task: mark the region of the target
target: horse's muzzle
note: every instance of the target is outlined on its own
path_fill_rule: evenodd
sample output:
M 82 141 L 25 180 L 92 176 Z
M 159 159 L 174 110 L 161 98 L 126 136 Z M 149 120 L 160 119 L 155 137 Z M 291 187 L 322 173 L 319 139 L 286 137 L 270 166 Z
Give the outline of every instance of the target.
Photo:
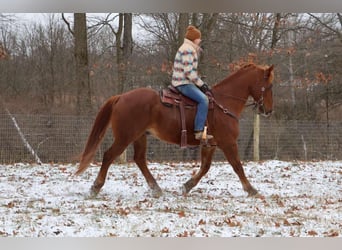
M 273 110 L 261 112 L 258 113 L 264 117 L 266 117 L 266 118 L 271 116 L 274 111 Z

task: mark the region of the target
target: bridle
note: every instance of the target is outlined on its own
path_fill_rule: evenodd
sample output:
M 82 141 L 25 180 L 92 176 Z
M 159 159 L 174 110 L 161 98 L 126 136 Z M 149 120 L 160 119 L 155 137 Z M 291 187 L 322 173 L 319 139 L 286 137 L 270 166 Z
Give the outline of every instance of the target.
M 253 106 L 253 110 L 257 110 L 262 111 L 261 114 L 264 115 L 268 115 L 265 109 L 264 100 L 264 96 L 265 92 L 272 89 L 273 85 L 274 84 L 270 84 L 270 85 L 266 87 L 262 86 L 261 89 L 261 96 L 259 100 L 249 104 L 246 104 L 245 107 Z M 217 107 L 223 111 L 223 113 L 228 115 L 232 117 L 237 120 L 239 120 L 238 116 L 236 115 L 232 112 L 227 109 L 217 102 L 212 93 L 211 93 L 209 97 Z M 216 95 L 226 96 L 227 97 L 238 100 L 242 102 L 246 103 L 248 99 L 243 98 L 225 94 L 221 93 L 216 93 Z M 264 80 L 266 80 L 269 78 L 267 77 L 264 71 Z M 259 82 L 258 80 L 257 84 Z
M 273 84 L 268 85 L 270 86 L 265 87 L 261 87 L 261 96 L 259 100 L 257 101 L 255 101 L 251 104 L 246 105 L 246 106 L 250 105 L 248 106 L 253 106 L 253 109 L 256 110 L 263 111 L 261 112 L 263 115 L 267 115 L 267 113 L 265 109 L 264 100 L 264 96 L 265 92 L 271 89 L 272 89 L 273 85 Z

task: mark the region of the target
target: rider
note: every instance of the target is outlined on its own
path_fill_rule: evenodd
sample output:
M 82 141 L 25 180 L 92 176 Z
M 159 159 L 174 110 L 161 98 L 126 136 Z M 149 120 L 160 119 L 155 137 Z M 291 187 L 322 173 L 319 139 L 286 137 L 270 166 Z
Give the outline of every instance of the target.
M 172 85 L 178 89 L 182 94 L 192 99 L 198 103 L 194 124 L 195 137 L 197 140 L 201 140 L 203 134 L 206 118 L 207 120 L 208 106 L 209 102 L 208 97 L 204 94 L 209 90 L 209 86 L 201 80 L 201 79 L 198 75 L 197 70 L 200 50 L 201 32 L 195 27 L 191 25 L 187 27 L 187 30 L 185 36 L 184 42 L 177 51 L 174 62 L 172 78 Z M 206 139 L 212 139 L 213 135 L 207 135 Z

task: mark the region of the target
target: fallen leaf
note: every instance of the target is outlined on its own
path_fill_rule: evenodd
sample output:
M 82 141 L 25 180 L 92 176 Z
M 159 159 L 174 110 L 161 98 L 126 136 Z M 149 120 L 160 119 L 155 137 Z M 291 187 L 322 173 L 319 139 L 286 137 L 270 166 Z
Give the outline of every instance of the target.
M 201 219 L 198 224 L 201 225 L 205 225 L 206 223 L 206 221 L 202 219 Z
M 318 235 L 316 231 L 312 230 L 310 230 L 309 232 L 308 230 L 308 235 L 313 236 L 314 236 Z
M 178 237 L 188 237 L 189 235 L 190 234 L 186 231 L 182 232 L 184 233 L 177 234 Z
M 286 226 L 291 226 L 291 225 L 287 219 L 285 219 L 283 223 L 285 227 Z
M 15 206 L 14 202 L 9 202 L 7 205 L 8 208 L 13 208 Z
M 182 211 L 180 211 L 179 210 L 178 215 L 180 218 L 185 217 L 185 213 L 182 209 Z
M 327 237 L 338 237 L 339 236 L 339 232 L 334 230 L 330 230 L 329 232 L 324 232 L 324 235 Z

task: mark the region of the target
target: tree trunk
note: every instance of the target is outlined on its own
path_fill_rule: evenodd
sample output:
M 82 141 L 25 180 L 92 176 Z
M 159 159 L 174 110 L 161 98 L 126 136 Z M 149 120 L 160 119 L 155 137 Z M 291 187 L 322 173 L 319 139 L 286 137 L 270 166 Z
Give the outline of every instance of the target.
M 294 72 L 293 57 L 293 53 L 292 49 L 294 46 L 295 37 L 293 36 L 295 35 L 294 31 L 290 30 L 287 34 L 287 38 L 288 54 L 288 58 L 289 80 L 291 91 L 291 101 L 293 110 L 296 112 L 296 94 L 295 89 Z M 289 29 L 290 29 L 292 25 L 291 21 L 292 22 L 291 18 L 288 20 L 289 24 L 288 22 Z
M 91 109 L 91 94 L 89 74 L 88 65 L 88 53 L 87 34 L 86 13 L 74 13 L 74 34 L 75 50 L 76 72 L 77 96 L 77 110 L 78 114 L 88 113 Z
M 132 13 L 119 13 L 119 24 L 117 32 L 115 33 L 116 41 L 116 52 L 118 77 L 117 90 L 120 93 L 124 92 L 127 89 L 129 81 L 128 76 L 130 62 L 130 58 L 132 54 L 133 47 L 132 28 Z
M 271 50 L 272 49 L 274 49 L 279 39 L 279 27 L 281 19 L 281 13 L 276 13 L 275 18 L 272 34 Z
M 125 13 L 123 16 L 123 42 L 121 47 L 122 53 L 122 55 L 119 69 L 120 81 L 121 88 L 119 89 L 123 92 L 130 88 L 129 84 L 130 80 L 129 75 L 131 62 L 130 62 L 133 49 L 132 25 L 132 14 L 130 13 Z
M 129 60 L 131 55 L 132 55 L 133 47 L 132 26 L 132 13 L 125 13 L 124 16 L 124 25 L 123 44 L 123 50 L 124 58 L 127 60 Z
M 201 31 L 202 35 L 202 45 L 201 45 L 204 51 L 200 59 L 199 70 L 201 75 L 204 76 L 209 72 L 209 66 L 210 68 L 209 61 L 209 56 L 207 55 L 210 55 L 209 49 L 210 39 L 210 35 L 214 28 L 217 21 L 218 15 L 218 13 L 214 13 L 212 14 L 208 13 L 204 13 L 201 26 L 199 27 Z
M 123 41 L 122 46 L 120 43 L 120 47 L 117 47 L 118 59 L 117 64 L 118 62 L 118 71 L 119 89 L 118 89 L 120 93 L 125 91 L 129 87 L 128 85 L 130 81 L 129 77 L 130 67 L 130 60 L 132 53 L 133 49 L 132 26 L 132 14 L 128 13 L 122 14 L 120 12 L 119 21 L 119 27 L 116 39 L 121 42 L 121 36 L 123 36 Z M 118 162 L 122 164 L 127 162 L 127 148 L 120 156 Z
M 189 14 L 187 13 L 181 13 L 179 14 L 178 31 L 178 46 L 179 48 L 182 44 L 184 40 L 185 33 L 186 33 L 187 26 L 189 25 Z
M 118 93 L 122 93 L 124 88 L 123 84 L 124 76 L 124 71 L 123 54 L 121 40 L 123 32 L 124 18 L 123 20 L 124 15 L 123 13 L 119 13 L 119 22 L 117 32 L 115 32 L 115 36 L 116 56 L 117 74 L 117 82 L 116 86 L 117 90 Z

